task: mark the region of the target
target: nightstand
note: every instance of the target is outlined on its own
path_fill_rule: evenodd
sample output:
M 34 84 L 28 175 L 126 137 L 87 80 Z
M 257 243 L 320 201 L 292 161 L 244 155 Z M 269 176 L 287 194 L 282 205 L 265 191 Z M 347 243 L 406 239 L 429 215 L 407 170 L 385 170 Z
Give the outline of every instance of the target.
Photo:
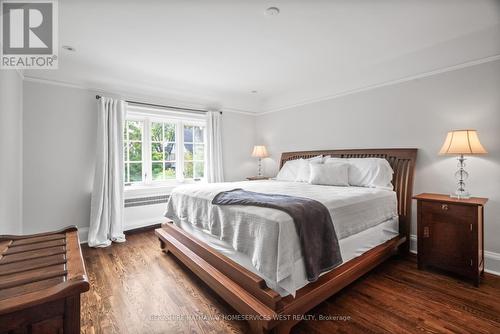
M 251 177 L 247 177 L 246 179 L 250 181 L 262 180 L 266 180 L 270 179 L 270 177 L 260 176 L 253 176 Z
M 423 269 L 427 266 L 449 271 L 471 280 L 475 286 L 479 286 L 480 277 L 484 272 L 484 241 L 483 218 L 484 206 L 488 199 L 473 197 L 469 199 L 460 199 L 452 198 L 447 195 L 424 193 L 413 197 L 417 202 L 418 246 L 418 268 Z

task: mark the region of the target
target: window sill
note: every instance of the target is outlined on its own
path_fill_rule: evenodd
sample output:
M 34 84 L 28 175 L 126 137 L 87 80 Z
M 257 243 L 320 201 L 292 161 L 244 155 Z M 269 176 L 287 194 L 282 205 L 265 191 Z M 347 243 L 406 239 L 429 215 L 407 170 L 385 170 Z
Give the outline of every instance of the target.
M 186 184 L 203 183 L 207 183 L 204 181 L 187 181 L 183 182 L 175 182 L 159 184 L 154 184 L 148 185 L 144 184 L 125 186 L 124 189 L 124 197 L 125 199 L 138 197 L 139 196 L 154 194 L 170 194 L 173 189 L 178 186 Z

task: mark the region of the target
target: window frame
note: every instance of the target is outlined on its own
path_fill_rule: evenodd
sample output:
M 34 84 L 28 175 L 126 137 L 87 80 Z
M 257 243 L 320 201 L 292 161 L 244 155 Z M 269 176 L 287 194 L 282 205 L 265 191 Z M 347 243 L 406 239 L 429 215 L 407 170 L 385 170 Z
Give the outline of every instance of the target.
M 141 163 L 142 167 L 142 177 L 143 181 L 132 181 L 126 182 L 124 177 L 124 184 L 125 186 L 138 184 L 142 184 L 144 180 L 144 162 L 145 164 L 144 157 L 145 159 L 144 152 L 144 147 L 145 129 L 145 125 L 144 121 L 135 115 L 131 115 L 129 119 L 128 115 L 127 115 L 124 126 L 126 127 L 127 133 L 128 138 L 128 130 L 127 121 L 139 121 L 143 122 L 141 134 L 141 161 L 130 161 L 130 149 L 128 149 L 128 156 L 125 152 L 124 147 L 122 148 L 124 152 L 123 156 L 123 160 L 124 168 L 127 164 L 134 163 Z M 126 140 L 126 138 L 123 138 L 124 146 L 126 142 L 130 142 L 130 140 Z M 130 179 L 130 168 L 128 172 Z M 124 170 L 124 175 L 127 175 Z M 136 140 L 132 142 L 137 142 Z
M 140 108 L 146 110 L 142 111 L 128 111 L 125 120 L 125 126 L 127 121 L 143 121 L 142 142 L 142 181 L 138 182 L 124 182 L 124 186 L 125 190 L 137 188 L 170 186 L 182 183 L 202 183 L 206 182 L 207 168 L 207 130 L 207 122 L 205 118 L 200 118 L 172 115 L 168 114 L 164 115 L 152 109 Z M 152 154 L 151 127 L 154 122 L 175 124 L 176 128 L 175 135 L 176 177 L 172 179 L 162 180 L 153 180 L 152 169 Z M 204 154 L 203 160 L 204 162 L 204 178 L 188 178 L 184 177 L 184 126 L 198 126 L 204 128 L 203 134 Z M 124 156 L 124 166 L 126 161 Z M 194 144 L 193 146 L 193 155 L 194 153 Z M 193 173 L 194 171 L 194 163 L 193 165 Z

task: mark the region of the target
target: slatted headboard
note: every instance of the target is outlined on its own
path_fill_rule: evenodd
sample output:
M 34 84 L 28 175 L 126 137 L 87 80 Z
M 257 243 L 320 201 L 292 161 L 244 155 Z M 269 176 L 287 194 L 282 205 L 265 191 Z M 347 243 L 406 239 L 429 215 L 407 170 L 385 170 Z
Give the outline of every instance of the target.
M 415 165 L 417 153 L 417 149 L 392 149 L 353 149 L 308 151 L 290 152 L 284 152 L 281 157 L 280 168 L 288 161 L 302 158 L 307 159 L 319 155 L 329 155 L 333 157 L 346 158 L 362 158 L 373 157 L 387 159 L 394 171 L 393 181 L 394 189 L 397 195 L 399 219 L 399 225 L 400 234 L 406 237 L 406 241 L 404 245 L 405 250 L 409 249 L 412 197 Z

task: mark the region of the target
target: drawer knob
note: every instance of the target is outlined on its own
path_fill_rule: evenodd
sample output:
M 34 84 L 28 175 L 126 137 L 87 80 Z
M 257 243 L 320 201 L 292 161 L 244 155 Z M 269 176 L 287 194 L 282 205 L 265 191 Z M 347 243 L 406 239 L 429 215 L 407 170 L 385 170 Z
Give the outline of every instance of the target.
M 443 211 L 447 211 L 448 209 L 448 205 L 447 204 L 443 204 L 442 203 L 441 208 Z

